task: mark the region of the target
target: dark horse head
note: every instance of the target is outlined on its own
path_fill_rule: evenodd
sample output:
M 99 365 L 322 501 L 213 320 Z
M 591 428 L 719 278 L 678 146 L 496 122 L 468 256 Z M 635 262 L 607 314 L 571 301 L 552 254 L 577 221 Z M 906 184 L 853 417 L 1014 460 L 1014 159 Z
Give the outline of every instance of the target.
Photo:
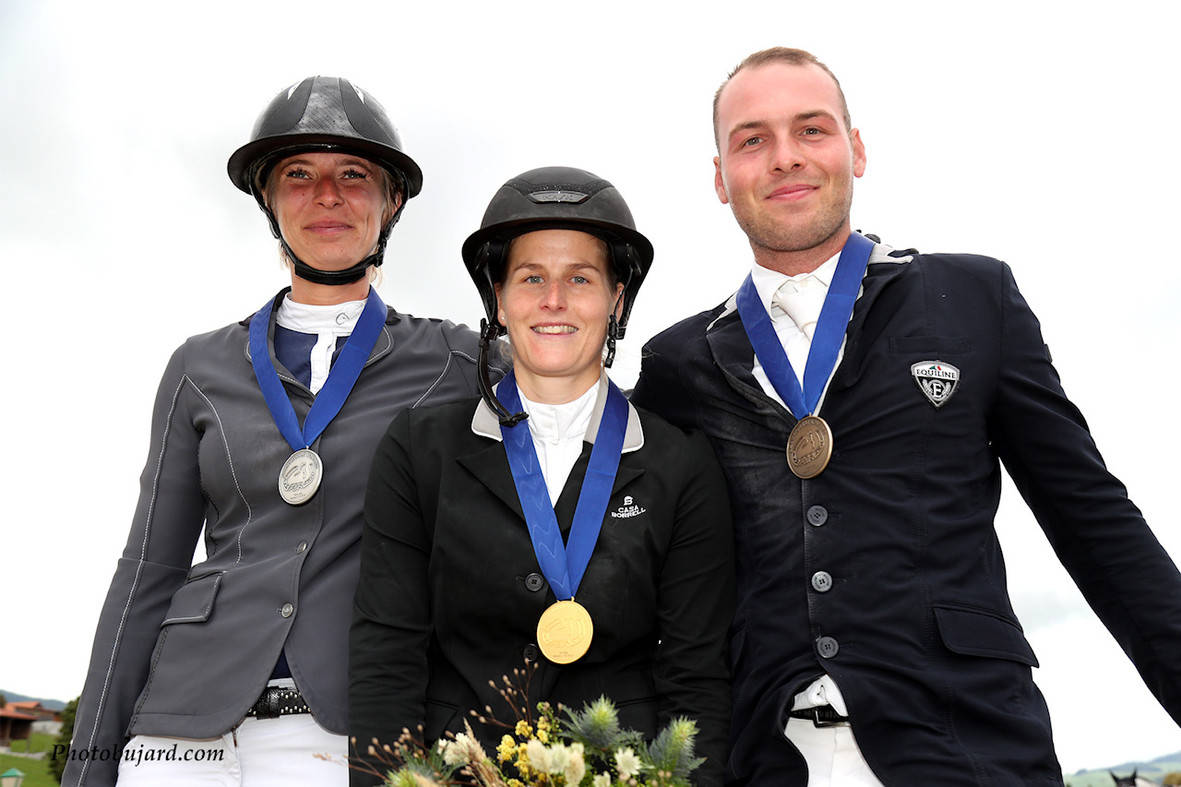
M 1132 775 L 1125 777 L 1116 776 L 1113 772 L 1109 771 L 1109 773 L 1112 777 L 1116 786 L 1117 787 L 1135 787 L 1137 780 L 1137 769 L 1134 769 Z

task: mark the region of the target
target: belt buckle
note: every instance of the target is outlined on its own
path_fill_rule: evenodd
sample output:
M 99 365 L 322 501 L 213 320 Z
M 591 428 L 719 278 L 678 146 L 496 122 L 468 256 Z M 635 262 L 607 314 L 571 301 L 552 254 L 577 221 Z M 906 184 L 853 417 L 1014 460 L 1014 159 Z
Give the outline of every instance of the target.
M 847 717 L 842 717 L 832 720 L 826 720 L 821 718 L 822 714 L 822 707 L 811 708 L 812 712 L 812 721 L 815 728 L 828 728 L 848 725 L 849 721 Z M 830 708 L 832 706 L 823 706 Z M 835 713 L 835 709 L 831 710 Z
M 271 719 L 280 717 L 281 698 L 281 690 L 277 687 L 267 687 L 260 696 L 254 707 L 256 719 Z

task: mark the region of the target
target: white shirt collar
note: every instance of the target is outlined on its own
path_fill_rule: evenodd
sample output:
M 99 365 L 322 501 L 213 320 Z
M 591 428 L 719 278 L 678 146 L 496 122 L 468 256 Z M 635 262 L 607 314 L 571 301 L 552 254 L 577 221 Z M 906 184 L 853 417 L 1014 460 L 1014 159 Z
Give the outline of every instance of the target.
M 476 435 L 502 441 L 498 417 L 482 399 L 477 405 L 471 421 L 471 429 Z M 598 428 L 606 402 L 608 377 L 605 372 L 601 375 L 598 385 L 592 386 L 588 393 L 594 391 L 593 404 L 583 440 L 594 444 Z M 622 453 L 628 453 L 642 448 L 644 444 L 644 436 L 638 413 L 633 405 L 628 402 L 628 417 Z M 494 386 L 494 392 L 500 388 L 500 382 Z
M 788 280 L 799 281 L 812 277 L 824 285 L 825 293 L 831 283 L 840 255 L 839 251 L 813 271 L 793 276 L 789 276 L 762 266 L 756 263 L 752 266 L 751 277 L 764 309 L 770 313 L 772 299 L 778 289 Z
M 281 303 L 276 318 L 277 324 L 287 329 L 310 334 L 327 334 L 335 336 L 346 336 L 351 334 L 366 304 L 366 300 L 349 301 L 339 304 L 317 305 L 294 302 L 288 292 Z
M 534 438 L 548 442 L 556 443 L 566 439 L 577 439 L 580 444 L 588 429 L 598 392 L 598 384 L 592 384 L 580 397 L 567 403 L 553 404 L 534 402 L 520 392 L 520 399 L 524 410 L 529 416 L 527 422 Z

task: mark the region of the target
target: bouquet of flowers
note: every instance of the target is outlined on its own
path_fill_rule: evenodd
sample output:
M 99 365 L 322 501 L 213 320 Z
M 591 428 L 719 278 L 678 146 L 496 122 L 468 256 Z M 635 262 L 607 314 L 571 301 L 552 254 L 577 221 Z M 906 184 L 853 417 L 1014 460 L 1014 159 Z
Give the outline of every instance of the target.
M 504 676 L 502 687 L 492 683 L 517 716 L 512 723 L 497 720 L 486 706 L 484 714 L 471 713 L 478 722 L 505 730 L 493 755 L 486 752 L 475 736 L 469 722 L 465 721 L 465 731 L 430 745 L 422 739 L 421 726 L 415 735 L 406 729 L 393 745 L 369 746 L 369 757 L 382 765 L 385 771 L 368 770 L 385 777 L 387 787 L 437 787 L 472 783 L 486 787 L 688 787 L 690 773 L 704 760 L 694 756 L 696 722 L 683 718 L 674 719 L 649 745 L 638 732 L 621 729 L 615 705 L 605 696 L 584 705 L 581 710 L 560 709 L 562 717 L 547 702 L 537 704 L 535 711 L 527 706 L 529 672 L 514 669 L 515 684 Z

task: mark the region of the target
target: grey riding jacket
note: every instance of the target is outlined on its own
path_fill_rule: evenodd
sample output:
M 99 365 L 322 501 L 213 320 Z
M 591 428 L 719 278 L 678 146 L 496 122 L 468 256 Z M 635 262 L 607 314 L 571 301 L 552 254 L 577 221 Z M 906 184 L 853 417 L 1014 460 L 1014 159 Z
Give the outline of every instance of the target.
M 335 733 L 347 733 L 348 630 L 357 577 L 363 501 L 374 448 L 395 415 L 404 409 L 477 395 L 476 373 L 477 334 L 446 321 L 414 318 L 391 310 L 367 362 L 342 409 L 312 446 L 323 461 L 323 481 L 316 495 L 303 506 L 287 505 L 278 494 L 278 473 L 292 450 L 277 428 L 256 382 L 248 348 L 248 320 L 188 339 L 172 356 L 158 391 L 152 421 L 150 449 L 130 534 L 102 609 L 74 729 L 73 746 L 63 785 L 109 785 L 115 782 L 119 748 L 134 734 L 203 738 L 219 736 L 239 723 L 265 686 L 282 649 L 295 680 L 319 725 Z M 274 316 L 286 290 L 275 297 L 268 340 L 272 360 L 302 424 L 315 396 L 274 358 Z M 207 560 L 190 566 L 203 530 Z

